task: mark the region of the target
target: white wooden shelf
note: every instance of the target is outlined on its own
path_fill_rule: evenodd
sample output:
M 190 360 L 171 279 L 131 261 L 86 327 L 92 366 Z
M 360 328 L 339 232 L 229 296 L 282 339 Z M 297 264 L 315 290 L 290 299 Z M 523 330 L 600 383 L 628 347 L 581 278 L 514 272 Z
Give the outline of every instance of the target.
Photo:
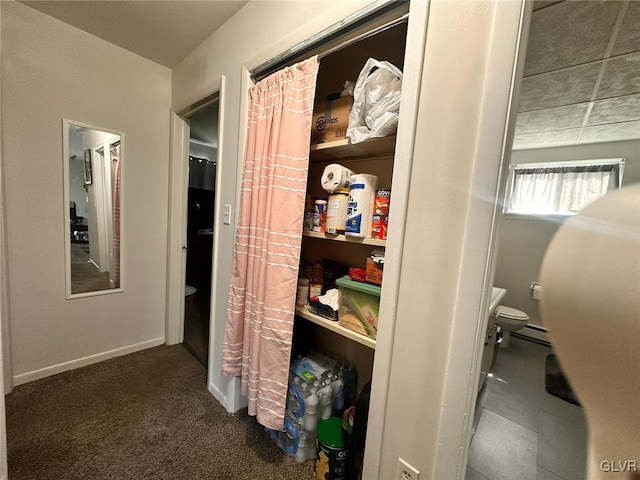
M 304 231 L 302 235 L 306 237 L 315 238 L 326 240 L 360 244 L 367 245 L 386 247 L 386 240 L 370 238 L 347 236 L 343 234 L 339 235 L 335 235 L 323 232 Z
M 373 349 L 377 346 L 375 340 L 339 325 L 338 321 L 334 321 L 312 313 L 305 307 L 300 307 L 296 306 L 296 314 L 301 317 L 311 322 L 352 340 L 358 343 Z
M 358 158 L 385 155 L 392 156 L 395 148 L 396 135 L 370 139 L 353 145 L 348 138 L 317 144 L 310 145 L 310 161 L 330 161 L 338 159 L 343 160 L 351 158 Z

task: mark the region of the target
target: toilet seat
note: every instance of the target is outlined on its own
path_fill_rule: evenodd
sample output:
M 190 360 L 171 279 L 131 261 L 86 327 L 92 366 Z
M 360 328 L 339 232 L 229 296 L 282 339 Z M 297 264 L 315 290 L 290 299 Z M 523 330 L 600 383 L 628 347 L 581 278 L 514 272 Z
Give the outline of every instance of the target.
M 496 310 L 496 316 L 499 320 L 501 318 L 516 321 L 525 322 L 530 318 L 527 314 L 521 311 L 514 308 L 500 305 Z

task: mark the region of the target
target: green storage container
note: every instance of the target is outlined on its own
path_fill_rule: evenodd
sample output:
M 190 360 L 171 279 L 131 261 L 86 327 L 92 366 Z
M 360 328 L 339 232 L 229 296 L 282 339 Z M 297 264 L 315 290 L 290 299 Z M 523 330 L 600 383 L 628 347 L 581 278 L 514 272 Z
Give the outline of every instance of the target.
M 339 324 L 344 327 L 376 340 L 378 321 L 381 287 L 374 285 L 354 281 L 350 280 L 348 276 L 336 280 L 339 288 L 339 309 L 338 314 Z

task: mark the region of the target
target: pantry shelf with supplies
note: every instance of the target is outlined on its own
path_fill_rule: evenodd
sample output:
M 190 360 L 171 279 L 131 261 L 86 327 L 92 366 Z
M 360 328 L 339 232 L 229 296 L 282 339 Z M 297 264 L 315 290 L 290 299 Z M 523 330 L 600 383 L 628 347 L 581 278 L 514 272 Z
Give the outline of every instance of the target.
M 311 313 L 306 307 L 296 306 L 296 315 L 297 315 L 315 324 L 325 328 L 360 344 L 375 350 L 376 342 L 374 339 L 367 337 L 352 330 L 346 328 L 339 325 L 338 321 L 333 320 Z
M 323 143 L 313 144 L 310 147 L 310 161 L 315 162 L 339 160 L 347 160 L 351 158 L 386 156 L 393 156 L 396 139 L 395 135 L 369 139 L 359 143 L 353 144 L 348 138 L 344 138 Z
M 382 239 L 378 239 L 367 237 L 357 237 L 347 236 L 343 234 L 336 235 L 324 232 L 303 231 L 303 236 L 327 240 L 352 243 L 358 244 L 378 246 L 383 247 L 386 245 L 386 240 Z

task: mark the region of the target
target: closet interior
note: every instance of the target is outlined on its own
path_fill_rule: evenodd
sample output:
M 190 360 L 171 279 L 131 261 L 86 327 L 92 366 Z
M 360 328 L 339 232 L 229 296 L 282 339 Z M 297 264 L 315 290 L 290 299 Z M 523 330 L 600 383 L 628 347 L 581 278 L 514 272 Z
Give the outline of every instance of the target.
M 376 175 L 377 180 L 376 190 L 391 190 L 390 207 L 393 213 L 393 180 L 394 162 L 405 161 L 394 158 L 396 138 L 395 133 L 381 138 L 372 138 L 353 144 L 346 136 L 346 127 L 340 139 L 340 132 L 320 143 L 313 136 L 310 148 L 307 187 L 307 207 L 317 200 L 330 200 L 331 193 L 322 188 L 321 182 L 325 168 L 331 164 L 340 164 L 356 174 Z M 357 371 L 356 396 L 371 380 L 375 356 L 376 342 L 375 335 L 366 335 L 345 327 L 336 319 L 329 318 L 310 307 L 310 300 L 297 298 L 292 354 L 292 363 L 311 352 L 318 352 L 343 359 Z M 316 106 L 333 98 L 343 90 L 346 81 L 355 82 L 369 58 L 388 62 L 403 71 L 407 26 L 406 21 L 402 21 L 325 56 L 321 56 L 317 83 L 315 101 Z M 324 272 L 322 293 L 335 287 L 336 272 L 340 272 L 338 276 L 348 275 L 350 268 L 366 270 L 367 260 L 374 250 L 384 251 L 387 241 L 382 238 L 372 238 L 371 229 L 365 236 L 351 236 L 347 234 L 333 234 L 323 231 L 310 231 L 305 227 L 302 236 L 300 277 L 307 277 L 318 260 L 322 263 Z M 356 478 L 357 456 L 362 460 L 364 447 L 363 440 L 359 447 L 351 446 L 352 451 L 360 448 L 359 452 L 351 451 L 350 474 L 344 478 Z M 319 426 L 318 428 L 318 452 L 322 450 Z M 381 286 L 372 286 L 379 291 L 385 286 L 384 279 Z M 339 473 L 340 467 L 333 466 L 335 476 Z M 392 320 L 379 317 L 378 323 Z
M 395 135 L 370 139 L 354 145 L 347 139 L 312 144 L 310 148 L 309 170 L 306 193 L 314 199 L 327 198 L 328 194 L 321 186 L 322 173 L 327 165 L 335 163 L 343 165 L 355 173 L 372 174 L 378 176 L 377 189 L 391 189 L 391 206 L 393 202 L 393 187 L 392 183 L 395 143 Z M 406 35 L 406 23 L 400 24 L 324 57 L 320 61 L 315 98 L 317 104 L 324 102 L 332 94 L 342 91 L 345 81 L 355 82 L 361 70 L 369 58 L 387 61 L 402 70 Z M 301 354 L 310 347 L 336 353 L 357 367 L 358 378 L 358 392 L 371 377 L 375 350 L 375 340 L 342 327 L 336 322 L 311 313 L 304 307 L 297 307 L 294 340 L 295 354 Z M 349 267 L 365 268 L 367 259 L 374 249 L 385 248 L 385 240 L 342 235 L 303 231 L 301 260 L 312 265 L 318 260 L 329 260 L 341 263 Z

